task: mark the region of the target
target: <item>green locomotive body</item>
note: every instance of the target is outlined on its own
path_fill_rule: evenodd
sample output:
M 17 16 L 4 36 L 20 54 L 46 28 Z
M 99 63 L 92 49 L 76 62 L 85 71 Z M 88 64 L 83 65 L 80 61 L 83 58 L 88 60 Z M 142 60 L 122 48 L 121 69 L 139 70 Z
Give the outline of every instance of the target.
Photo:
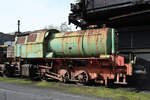
M 15 47 L 15 57 L 28 58 L 42 58 L 69 57 L 94 57 L 98 58 L 103 57 L 110 57 L 110 55 L 115 54 L 116 54 L 117 50 L 117 46 L 118 44 L 117 40 L 117 36 L 114 29 L 110 28 L 105 28 L 101 29 L 97 29 L 73 32 L 59 33 L 52 33 L 48 31 L 43 31 L 39 33 L 33 33 L 27 36 L 17 37 Z

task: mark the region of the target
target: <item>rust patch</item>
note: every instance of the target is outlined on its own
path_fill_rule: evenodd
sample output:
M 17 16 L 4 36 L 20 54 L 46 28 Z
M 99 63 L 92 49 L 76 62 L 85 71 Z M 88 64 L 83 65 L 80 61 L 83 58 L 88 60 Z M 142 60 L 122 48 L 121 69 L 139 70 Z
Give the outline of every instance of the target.
M 107 37 L 108 39 L 107 35 L 108 31 L 105 27 L 104 32 L 105 30 L 105 55 L 107 55 Z
M 26 37 L 25 36 L 23 37 L 19 37 L 17 40 L 16 44 L 24 44 L 25 42 Z
M 35 42 L 36 40 L 37 34 L 30 34 L 28 37 L 27 42 Z
M 38 39 L 34 40 L 39 42 L 43 40 L 44 34 L 45 33 L 40 33 L 38 35 L 37 33 L 37 38 Z
M 26 45 L 26 56 L 27 58 L 28 50 L 28 45 Z
M 70 32 L 65 32 L 65 34 L 75 34 L 73 33 L 83 34 L 87 31 L 85 30 L 78 30 L 80 31 Z

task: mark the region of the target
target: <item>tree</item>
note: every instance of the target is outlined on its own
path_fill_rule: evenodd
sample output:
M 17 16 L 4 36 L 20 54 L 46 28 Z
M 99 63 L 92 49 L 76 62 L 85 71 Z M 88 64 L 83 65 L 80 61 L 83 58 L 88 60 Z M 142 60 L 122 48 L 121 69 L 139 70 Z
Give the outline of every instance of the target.
M 80 2 L 80 0 L 75 0 L 76 3 Z
M 61 32 L 67 32 L 72 31 L 72 28 L 65 22 L 63 22 L 63 24 L 62 22 L 60 26 L 50 25 L 44 29 L 56 29 L 60 31 Z
M 62 32 L 67 32 L 72 30 L 70 26 L 68 26 L 66 22 L 62 22 L 64 23 L 61 23 L 59 31 L 60 30 Z
M 53 25 L 49 25 L 44 28 L 46 29 L 55 29 L 59 30 L 59 27 Z

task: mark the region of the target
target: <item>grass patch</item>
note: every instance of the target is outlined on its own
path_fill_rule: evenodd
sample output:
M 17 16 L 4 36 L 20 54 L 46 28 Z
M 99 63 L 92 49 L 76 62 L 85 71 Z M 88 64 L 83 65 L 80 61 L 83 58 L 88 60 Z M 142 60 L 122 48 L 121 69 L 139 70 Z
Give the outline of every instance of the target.
M 0 81 L 3 81 L 11 83 L 18 83 L 27 84 L 31 84 L 32 82 L 32 81 L 27 79 L 23 79 L 11 78 L 6 78 L 0 77 Z
M 96 96 L 102 98 L 112 98 L 116 100 L 150 100 L 150 93 L 141 93 L 131 92 L 119 89 L 113 89 L 101 87 L 85 87 L 83 88 L 74 88 L 66 89 L 69 91 L 76 94 L 82 94 Z
M 10 78 L 4 78 L 0 77 L 0 81 L 3 81 L 11 83 L 17 83 L 26 84 L 30 84 L 34 86 L 46 87 L 51 88 L 55 88 L 63 90 L 67 92 L 70 92 L 76 94 L 80 94 L 81 96 L 81 94 L 85 95 L 94 96 L 102 98 L 112 98 L 116 100 L 150 100 L 150 93 L 141 93 L 131 92 L 121 89 L 113 89 L 102 87 L 96 87 L 82 86 L 72 85 L 74 86 L 66 84 L 65 84 L 58 82 L 48 82 L 44 81 L 38 82 L 34 82 L 30 80 L 26 79 L 22 79 Z
M 50 82 L 42 81 L 40 82 L 35 82 L 34 85 L 37 86 L 46 87 L 53 88 L 57 88 L 56 84 L 58 83 L 54 82 Z

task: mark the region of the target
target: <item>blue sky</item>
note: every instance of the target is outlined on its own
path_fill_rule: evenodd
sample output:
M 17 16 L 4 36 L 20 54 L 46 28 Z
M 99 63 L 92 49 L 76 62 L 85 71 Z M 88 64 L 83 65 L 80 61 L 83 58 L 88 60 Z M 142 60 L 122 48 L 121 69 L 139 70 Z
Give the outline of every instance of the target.
M 6 32 L 4 33 L 13 32 L 17 30 L 17 20 L 20 19 L 21 21 L 21 31 L 28 31 L 32 30 L 41 29 L 49 25 L 56 25 L 56 26 L 63 22 L 68 21 L 68 17 L 70 10 L 70 3 L 75 1 L 73 0 L 0 0 L 0 32 Z

